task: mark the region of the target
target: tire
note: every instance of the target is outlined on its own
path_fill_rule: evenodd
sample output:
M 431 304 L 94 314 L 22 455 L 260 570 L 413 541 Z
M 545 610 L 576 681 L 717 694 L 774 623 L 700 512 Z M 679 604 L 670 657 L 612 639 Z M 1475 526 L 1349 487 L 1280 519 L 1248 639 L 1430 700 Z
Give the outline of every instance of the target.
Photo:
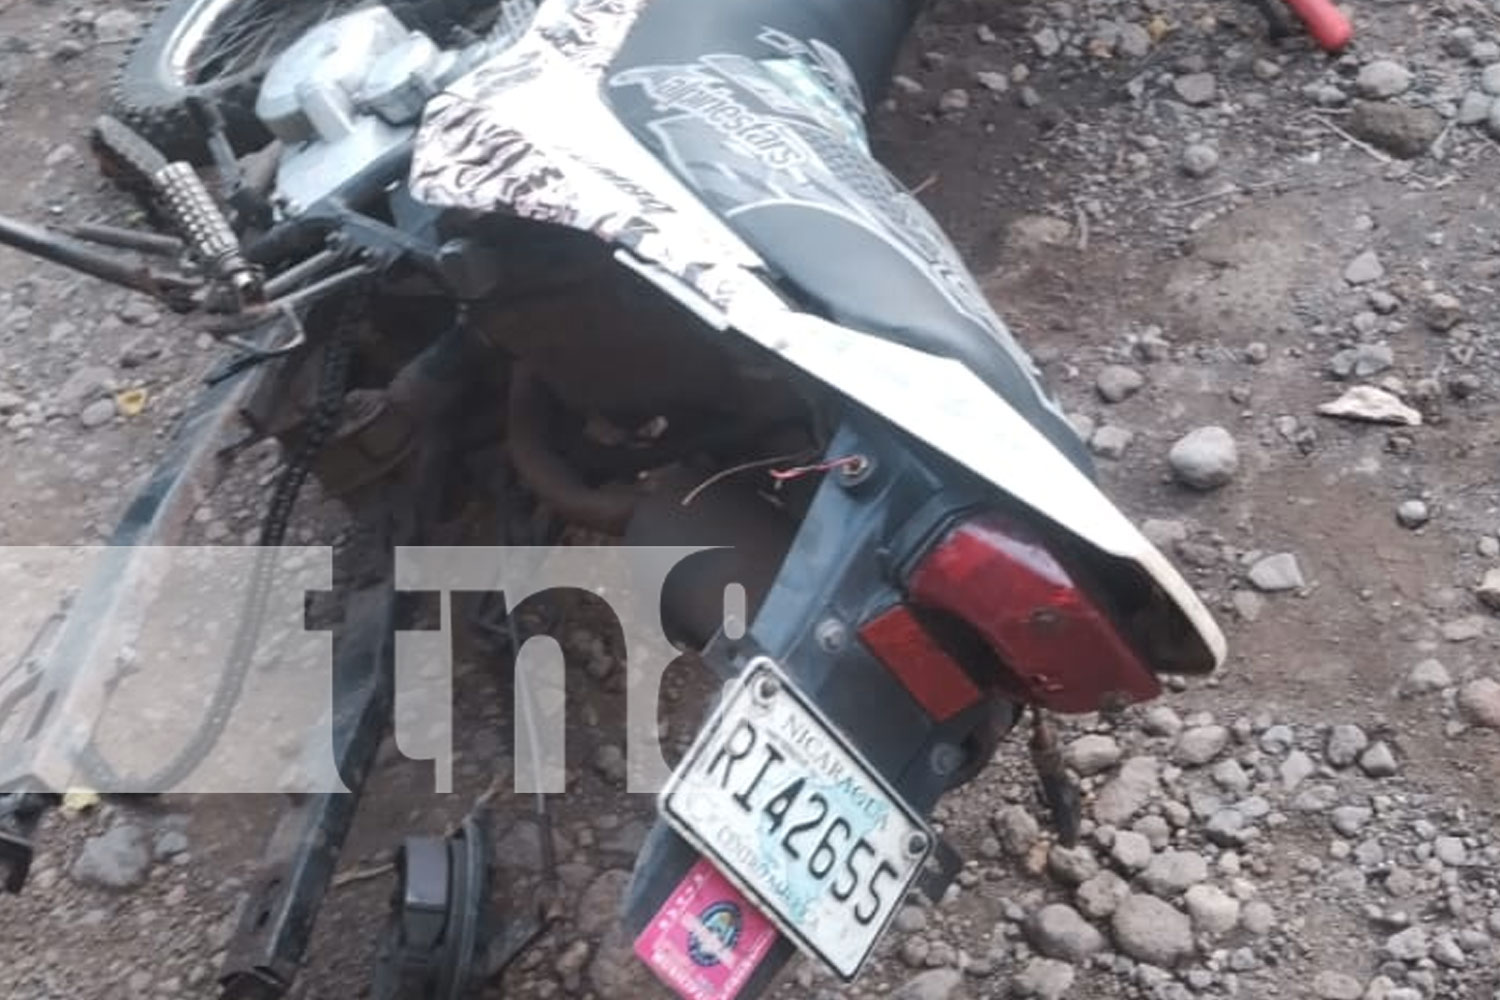
M 355 0 L 168 0 L 156 13 L 128 53 L 119 70 L 110 102 L 110 113 L 133 127 L 171 159 L 203 164 L 210 162 L 204 135 L 187 108 L 188 99 L 197 97 L 217 102 L 232 146 L 241 154 L 263 147 L 271 138 L 253 112 L 260 83 L 275 56 L 307 29 L 333 12 L 353 8 Z M 189 61 L 210 51 L 237 22 L 255 14 L 258 9 L 270 12 L 253 31 L 265 30 L 265 38 L 255 37 L 259 53 L 255 58 L 225 65 L 189 69 Z

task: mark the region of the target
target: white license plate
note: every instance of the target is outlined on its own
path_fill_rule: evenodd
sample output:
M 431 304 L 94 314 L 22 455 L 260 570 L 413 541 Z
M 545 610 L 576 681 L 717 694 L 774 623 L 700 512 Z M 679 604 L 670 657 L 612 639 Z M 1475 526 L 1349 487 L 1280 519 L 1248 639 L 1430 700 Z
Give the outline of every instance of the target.
M 666 820 L 761 906 L 785 935 L 850 981 L 859 971 L 930 854 L 934 838 L 924 822 L 849 745 L 770 660 L 755 660 L 730 691 L 663 791 L 659 805 Z

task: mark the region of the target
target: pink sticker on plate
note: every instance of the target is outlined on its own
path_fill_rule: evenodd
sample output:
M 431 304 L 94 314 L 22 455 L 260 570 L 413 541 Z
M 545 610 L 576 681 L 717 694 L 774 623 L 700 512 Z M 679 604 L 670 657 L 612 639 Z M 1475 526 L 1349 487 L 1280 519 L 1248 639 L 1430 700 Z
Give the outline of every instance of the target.
M 666 984 L 686 1000 L 731 1000 L 738 995 L 778 936 L 770 921 L 706 859 L 699 859 L 635 941 L 634 952 Z

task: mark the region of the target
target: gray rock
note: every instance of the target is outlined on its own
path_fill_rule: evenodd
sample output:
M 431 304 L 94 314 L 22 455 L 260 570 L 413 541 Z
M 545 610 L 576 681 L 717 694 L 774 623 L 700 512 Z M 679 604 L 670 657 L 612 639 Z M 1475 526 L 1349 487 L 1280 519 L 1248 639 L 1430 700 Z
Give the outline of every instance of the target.
M 1500 62 L 1494 65 L 1487 66 L 1481 74 L 1480 82 L 1481 88 L 1484 92 L 1493 96 L 1500 96 Z
M 1392 958 L 1398 961 L 1415 963 L 1429 956 L 1430 944 L 1426 931 L 1420 927 L 1412 926 L 1391 936 L 1385 942 L 1382 950 Z
M 57 391 L 55 398 L 55 407 L 58 412 L 71 413 L 108 394 L 114 385 L 114 375 L 110 369 L 102 366 L 86 366 L 74 372 Z
M 1036 819 L 1023 807 L 1015 805 L 1003 807 L 995 816 L 993 822 L 997 836 L 1003 848 L 1009 855 L 1017 857 L 1025 855 L 1040 836 L 1040 827 Z
M 1374 60 L 1362 67 L 1356 79 L 1356 87 L 1364 96 L 1379 99 L 1394 97 L 1404 93 L 1412 84 L 1412 74 L 1407 68 L 1391 60 Z
M 1294 790 L 1316 771 L 1316 764 L 1309 755 L 1300 750 L 1292 752 L 1280 766 L 1279 773 L 1283 789 L 1289 792 Z
M 1206 491 L 1221 487 L 1230 481 L 1238 469 L 1238 451 L 1232 435 L 1222 427 L 1208 426 L 1194 430 L 1175 443 L 1169 453 L 1168 460 L 1175 478 L 1181 483 L 1194 489 Z
M 1359 756 L 1369 745 L 1368 737 L 1360 727 L 1346 724 L 1334 726 L 1330 731 L 1325 747 L 1325 759 L 1334 767 L 1345 768 L 1354 764 Z
M 1261 749 L 1267 753 L 1274 754 L 1284 753 L 1295 745 L 1295 735 L 1291 727 L 1279 724 L 1267 727 L 1260 736 L 1259 743 Z
M 1422 318 L 1433 332 L 1444 333 L 1449 332 L 1466 318 L 1466 310 L 1460 300 L 1446 292 L 1435 292 L 1424 300 L 1421 307 Z
M 1408 674 L 1402 686 L 1402 692 L 1409 696 L 1418 696 L 1438 692 L 1453 685 L 1453 680 L 1447 668 L 1438 659 L 1430 658 L 1418 663 Z
M 1461 969 L 1466 967 L 1468 963 L 1464 952 L 1455 939 L 1447 934 L 1435 939 L 1430 954 L 1431 958 L 1440 965 L 1453 969 Z
M 1043 58 L 1051 58 L 1055 56 L 1061 51 L 1062 43 L 1056 31 L 1050 27 L 1046 27 L 1032 35 L 1032 40 L 1038 54 Z
M 1105 944 L 1103 935 L 1076 911 L 1067 905 L 1054 903 L 1044 907 L 1035 913 L 1027 923 L 1027 938 L 1038 951 L 1051 958 L 1079 962 L 1102 950 Z
M 1163 897 L 1176 896 L 1192 886 L 1208 879 L 1208 865 L 1202 856 L 1193 851 L 1167 850 L 1155 856 L 1140 877 L 1141 884 L 1154 894 Z
M 1095 454 L 1103 458 L 1114 460 L 1122 458 L 1136 437 L 1135 431 L 1113 424 L 1105 424 L 1097 429 L 1089 439 L 1090 447 Z
M 1148 735 L 1164 737 L 1176 736 L 1183 729 L 1183 723 L 1177 712 L 1168 705 L 1158 704 L 1147 710 L 1143 719 L 1143 729 Z
M 95 429 L 101 427 L 110 422 L 116 417 L 117 407 L 115 400 L 106 398 L 98 400 L 88 405 L 81 411 L 79 418 L 81 425 L 87 429 Z
M 1066 962 L 1045 958 L 1036 958 L 1031 960 L 1016 978 L 1013 984 L 1018 995 L 1024 997 L 1033 997 L 1039 1000 L 1063 1000 L 1072 988 L 1076 974 L 1073 966 Z
M 1397 761 L 1389 746 L 1383 741 L 1374 744 L 1359 757 L 1359 766 L 1369 777 L 1376 778 L 1390 777 L 1396 775 L 1399 769 Z
M 1098 874 L 1100 865 L 1088 846 L 1081 845 L 1070 848 L 1055 844 L 1048 853 L 1048 870 L 1052 877 L 1067 885 L 1077 886 Z
M 1126 760 L 1119 773 L 1099 791 L 1094 804 L 1094 816 L 1098 823 L 1121 826 L 1143 809 L 1160 788 L 1159 765 L 1155 757 L 1139 756 Z
M 893 925 L 896 930 L 903 933 L 920 933 L 926 930 L 928 923 L 927 913 L 923 908 L 913 905 L 905 905 L 898 912 L 893 921 Z
M 1198 934 L 1213 938 L 1223 936 L 1233 930 L 1239 923 L 1241 906 L 1240 902 L 1214 886 L 1203 884 L 1190 887 L 1185 894 L 1185 903 L 1194 928 Z
M 1150 841 L 1145 835 L 1135 831 L 1117 831 L 1110 849 L 1111 857 L 1121 868 L 1128 872 L 1133 872 L 1144 868 L 1151 862 L 1152 846 Z
M 1313 981 L 1313 992 L 1321 1000 L 1361 1000 L 1365 990 L 1359 981 L 1343 973 L 1325 971 L 1317 974 Z
M 1003 73 L 992 71 L 980 71 L 975 74 L 976 82 L 985 89 L 994 93 L 1006 93 L 1009 89 L 1009 78 Z
M 1142 817 L 1133 824 L 1131 831 L 1140 834 L 1145 837 L 1153 849 L 1162 849 L 1170 845 L 1172 828 L 1168 821 L 1162 815 L 1148 815 Z
M 1185 103 L 1196 106 L 1211 104 L 1217 98 L 1217 83 L 1213 74 L 1204 72 L 1179 75 L 1173 81 L 1173 88 L 1178 97 Z
M 1345 269 L 1343 276 L 1346 282 L 1351 285 L 1358 286 L 1373 283 L 1381 280 L 1385 277 L 1385 270 L 1374 250 L 1367 250 L 1355 257 Z
M 1180 735 L 1174 748 L 1173 757 L 1174 762 L 1180 765 L 1190 767 L 1202 766 L 1212 761 L 1227 747 L 1231 735 L 1228 729 L 1221 725 L 1206 725 L 1188 729 Z
M 598 773 L 609 781 L 618 784 L 623 784 L 626 780 L 628 768 L 627 760 L 622 748 L 614 744 L 602 744 L 597 747 L 593 757 L 593 766 Z
M 946 90 L 940 97 L 938 104 L 938 110 L 945 114 L 957 114 L 969 109 L 971 102 L 970 96 L 967 90 L 960 88 Z
M 96 40 L 104 44 L 118 44 L 132 41 L 142 32 L 141 16 L 129 10 L 118 7 L 111 7 L 99 12 L 93 21 L 93 28 Z
M 922 973 L 907 981 L 889 994 L 890 1000 L 949 1000 L 957 995 L 962 982 L 962 975 L 958 970 L 950 968 L 941 968 Z
M 153 843 L 153 856 L 156 861 L 167 861 L 187 853 L 190 847 L 190 843 L 185 833 L 176 829 L 167 829 L 159 832 L 156 836 Z
M 1470 681 L 1460 689 L 1457 704 L 1464 717 L 1473 724 L 1492 729 L 1500 729 L 1500 683 L 1486 677 Z
M 1121 365 L 1106 365 L 1099 373 L 1096 380 L 1096 389 L 1100 397 L 1107 402 L 1112 403 L 1122 402 L 1137 393 L 1145 384 L 1145 377 L 1137 370 Z
M 1296 556 L 1291 553 L 1278 553 L 1260 559 L 1250 569 L 1247 575 L 1250 583 L 1259 590 L 1270 593 L 1297 590 L 1301 589 L 1306 585 Z
M 1227 759 L 1216 765 L 1211 773 L 1212 780 L 1220 787 L 1231 792 L 1242 793 L 1248 790 L 1251 785 L 1252 780 L 1238 761 Z
M 1214 811 L 1204 827 L 1204 835 L 1210 842 L 1223 847 L 1237 847 L 1247 842 L 1254 833 L 1245 814 L 1239 808 L 1231 807 Z
M 1467 91 L 1461 101 L 1457 115 L 1457 122 L 1462 125 L 1476 125 L 1484 123 L 1489 116 L 1492 107 L 1495 102 L 1494 97 L 1479 90 Z
M 1109 917 L 1118 905 L 1130 892 L 1128 884 L 1112 871 L 1102 871 L 1079 886 L 1075 895 L 1076 902 L 1083 914 L 1092 919 L 1104 919 Z
M 1427 504 L 1420 500 L 1406 500 L 1398 505 L 1396 515 L 1398 523 L 1409 529 L 1415 529 L 1423 526 L 1431 520 L 1431 513 Z
M 1110 736 L 1091 734 L 1079 738 L 1068 745 L 1064 752 L 1064 758 L 1067 765 L 1082 776 L 1090 776 L 1111 768 L 1121 760 L 1122 752 L 1117 741 Z
M 1491 106 L 1488 117 L 1483 126 L 1492 138 L 1500 138 L 1500 100 L 1498 100 Z
M 1181 159 L 1181 165 L 1183 172 L 1192 177 L 1203 178 L 1213 174 L 1219 165 L 1220 157 L 1215 148 L 1206 144 L 1199 143 L 1189 145 L 1184 149 Z
M 1293 808 L 1301 812 L 1315 813 L 1327 811 L 1333 807 L 1338 800 L 1338 789 L 1330 785 L 1316 785 L 1309 787 L 1300 793 L 1293 801 Z
M 1481 582 L 1476 588 L 1475 593 L 1480 602 L 1492 611 L 1500 611 L 1500 568 L 1493 568 L 1487 571 Z
M 1262 900 L 1253 900 L 1243 906 L 1241 917 L 1241 925 L 1250 933 L 1258 937 L 1267 935 L 1275 925 L 1275 913 L 1270 904 Z
M 1465 866 L 1469 860 L 1468 851 L 1464 842 L 1461 838 L 1452 836 L 1444 836 L 1436 839 L 1433 843 L 1433 855 L 1446 866 L 1455 868 Z
M 151 862 L 151 856 L 143 830 L 133 824 L 121 823 L 103 834 L 88 839 L 70 871 L 71 876 L 81 884 L 118 891 L 137 887 L 145 882 Z
M 1394 363 L 1394 352 L 1386 343 L 1363 343 L 1339 352 L 1330 360 L 1330 371 L 1336 378 L 1347 379 L 1352 377 L 1367 378 L 1391 368 Z
M 1362 806 L 1347 805 L 1335 808 L 1330 815 L 1331 824 L 1338 833 L 1347 838 L 1354 838 L 1359 832 L 1373 817 L 1373 812 L 1370 808 Z
M 1353 135 L 1401 159 L 1413 159 L 1426 153 L 1442 132 L 1444 125 L 1442 117 L 1432 109 L 1392 103 L 1369 101 L 1356 101 L 1347 120 L 1346 127 Z
M 1171 968 L 1194 954 L 1194 942 L 1191 921 L 1187 916 L 1159 899 L 1144 895 L 1131 895 L 1121 902 L 1112 916 L 1112 925 L 1115 941 L 1120 950 L 1135 960 L 1163 968 Z

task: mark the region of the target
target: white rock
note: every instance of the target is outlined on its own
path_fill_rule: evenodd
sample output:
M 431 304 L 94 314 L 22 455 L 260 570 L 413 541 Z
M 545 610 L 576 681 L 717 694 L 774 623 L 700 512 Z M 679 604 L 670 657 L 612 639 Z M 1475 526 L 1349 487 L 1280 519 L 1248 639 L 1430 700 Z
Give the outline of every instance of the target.
M 1294 790 L 1316 771 L 1316 764 L 1309 755 L 1299 749 L 1291 753 L 1280 767 L 1279 774 L 1283 789 L 1289 792 Z
M 1438 659 L 1429 658 L 1418 663 L 1409 673 L 1402 686 L 1403 693 L 1412 696 L 1424 695 L 1442 690 L 1453 685 L 1452 677 L 1446 667 Z
M 1251 567 L 1247 575 L 1252 585 L 1263 592 L 1278 592 L 1302 589 L 1306 584 L 1295 555 L 1290 553 L 1279 553 L 1262 558 Z
M 1329 763 L 1338 768 L 1345 768 L 1352 765 L 1369 744 L 1368 737 L 1360 727 L 1351 725 L 1338 725 L 1331 728 L 1325 749 L 1325 756 Z
M 1335 972 L 1325 971 L 1317 974 L 1313 981 L 1313 992 L 1321 1000 L 1361 1000 L 1365 990 L 1359 981 L 1346 974 Z
M 1140 877 L 1140 882 L 1154 894 L 1165 897 L 1178 895 L 1190 887 L 1208 879 L 1208 864 L 1201 855 L 1191 851 L 1167 850 L 1154 857 Z
M 1500 62 L 1485 68 L 1481 75 L 1481 88 L 1485 93 L 1493 96 L 1500 95 Z
M 1396 514 L 1398 522 L 1403 526 L 1413 530 L 1423 526 L 1431 520 L 1431 513 L 1427 504 L 1423 500 L 1406 500 L 1399 505 Z
M 1500 729 L 1500 683 L 1486 677 L 1470 681 L 1461 688 L 1458 698 L 1458 707 L 1467 720 L 1474 724 L 1491 729 Z
M 1168 460 L 1175 478 L 1186 486 L 1205 491 L 1221 487 L 1230 481 L 1238 469 L 1238 451 L 1232 435 L 1222 427 L 1208 426 L 1194 430 L 1176 442 L 1169 452 Z
M 1180 735 L 1174 749 L 1173 760 L 1180 765 L 1190 767 L 1202 766 L 1216 758 L 1227 747 L 1230 737 L 1230 732 L 1226 727 L 1219 725 L 1197 726 L 1187 730 Z
M 1336 400 L 1317 406 L 1317 412 L 1321 415 L 1336 418 L 1408 426 L 1421 426 L 1423 421 L 1420 412 L 1402 403 L 1400 399 L 1385 390 L 1371 386 L 1357 386 L 1349 389 Z
M 1094 919 L 1106 919 L 1112 914 L 1120 902 L 1130 894 L 1129 886 L 1121 877 L 1110 871 L 1103 871 L 1079 886 L 1075 895 L 1079 909 L 1087 916 Z
M 1185 903 L 1196 932 L 1209 937 L 1219 937 L 1232 931 L 1239 923 L 1241 904 L 1235 899 L 1216 887 L 1200 883 L 1188 889 L 1185 896 Z
M 1344 272 L 1344 280 L 1352 285 L 1365 285 L 1381 280 L 1385 275 L 1385 271 L 1376 252 L 1372 250 L 1367 250 L 1355 257 L 1347 266 Z
M 1182 171 L 1192 177 L 1201 178 L 1211 175 L 1218 167 L 1220 158 L 1219 153 L 1211 146 L 1199 143 L 1190 145 L 1184 149 L 1181 160 Z
M 1123 869 L 1128 872 L 1138 871 L 1150 863 L 1152 855 L 1152 847 L 1148 837 L 1138 832 L 1131 830 L 1117 832 L 1110 850 L 1112 859 Z
M 1039 1000 L 1063 1000 L 1072 988 L 1076 974 L 1072 965 L 1066 962 L 1045 958 L 1035 958 L 1030 961 L 1013 983 L 1017 992 L 1021 997 L 1033 997 Z
M 1082 776 L 1090 776 L 1109 769 L 1120 761 L 1122 754 L 1119 743 L 1110 736 L 1091 734 L 1079 738 L 1068 745 L 1064 751 L 1064 759 L 1067 765 Z
M 1168 904 L 1151 896 L 1133 895 L 1121 902 L 1113 914 L 1112 925 L 1116 942 L 1121 951 L 1135 960 L 1163 968 L 1171 968 L 1194 953 L 1195 948 L 1191 923 L 1188 917 Z
M 1487 571 L 1482 581 L 1476 589 L 1476 596 L 1484 605 L 1492 610 L 1500 611 L 1500 568 L 1493 568 Z
M 1102 824 L 1121 826 L 1142 810 L 1160 789 L 1159 764 L 1154 757 L 1141 756 L 1127 759 L 1119 773 L 1102 788 L 1095 799 L 1094 812 L 1096 821 Z
M 1122 365 L 1108 365 L 1099 372 L 1096 381 L 1096 390 L 1102 399 L 1110 403 L 1119 403 L 1132 396 L 1144 386 L 1145 378 L 1139 371 Z
M 1366 775 L 1375 778 L 1391 777 L 1397 774 L 1399 769 L 1398 763 L 1389 746 L 1384 742 L 1377 742 L 1364 752 L 1359 759 L 1359 765 Z
M 1149 736 L 1176 736 L 1183 728 L 1183 722 L 1177 712 L 1168 705 L 1155 705 L 1146 711 L 1143 721 L 1143 729 Z
M 1391 60 L 1375 60 L 1361 68 L 1356 81 L 1356 87 L 1364 96 L 1379 99 L 1394 97 L 1404 93 L 1412 84 L 1412 74 L 1407 68 Z
M 1105 944 L 1103 935 L 1069 905 L 1056 903 L 1044 907 L 1035 913 L 1027 923 L 1027 938 L 1038 951 L 1051 958 L 1079 962 L 1102 950 Z

